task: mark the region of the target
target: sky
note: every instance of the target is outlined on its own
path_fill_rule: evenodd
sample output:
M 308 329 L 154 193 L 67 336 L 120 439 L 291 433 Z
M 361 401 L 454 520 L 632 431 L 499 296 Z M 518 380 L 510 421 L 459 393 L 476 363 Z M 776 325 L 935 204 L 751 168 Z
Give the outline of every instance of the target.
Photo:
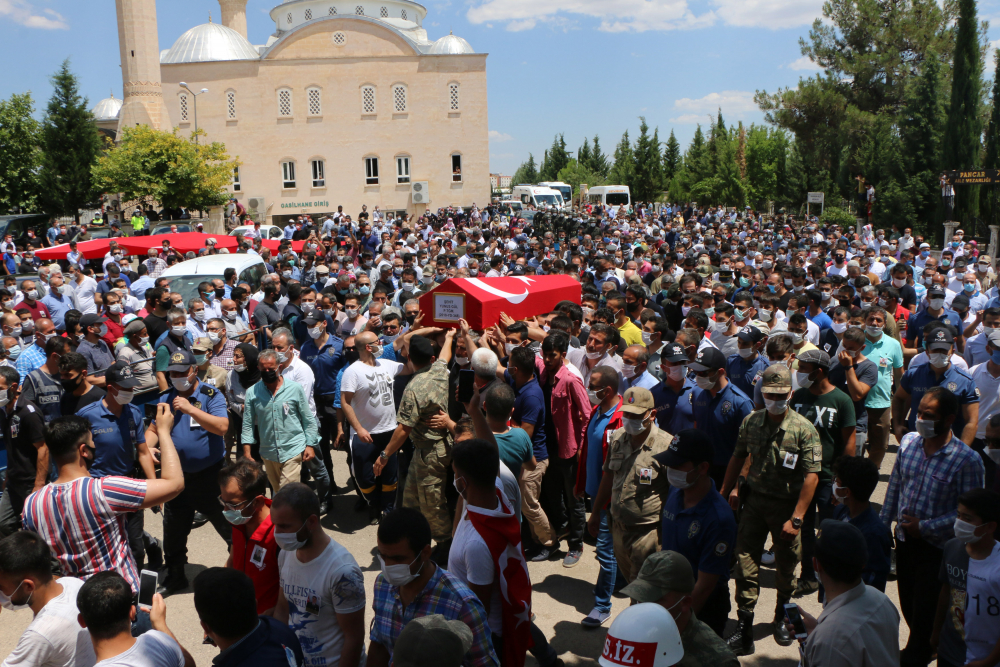
M 700 122 L 704 127 L 720 108 L 727 123 L 762 123 L 764 118 L 752 100 L 755 91 L 795 86 L 800 78 L 815 75 L 816 67 L 801 54 L 799 40 L 821 14 L 822 0 L 423 0 L 428 12 L 423 26 L 432 40 L 451 32 L 468 40 L 476 51 L 487 53 L 490 171 L 510 175 L 532 152 L 538 161 L 557 133 L 564 133 L 569 150 L 575 152 L 585 138 L 600 135 L 603 151 L 610 155 L 626 129 L 634 140 L 642 115 L 664 141 L 672 129 L 685 149 Z M 113 0 L 0 0 L 0 62 L 7 63 L 0 81 L 0 98 L 30 90 L 40 110 L 51 95 L 50 77 L 67 57 L 91 106 L 110 94 L 122 98 L 115 6 Z M 211 0 L 162 0 L 157 4 L 160 49 L 168 49 L 181 34 L 195 25 L 220 18 L 218 3 Z M 247 13 L 250 42 L 262 45 L 275 28 L 268 14 L 277 0 L 248 0 Z M 1000 0 L 979 0 L 980 18 L 992 21 L 988 37 L 1000 47 Z

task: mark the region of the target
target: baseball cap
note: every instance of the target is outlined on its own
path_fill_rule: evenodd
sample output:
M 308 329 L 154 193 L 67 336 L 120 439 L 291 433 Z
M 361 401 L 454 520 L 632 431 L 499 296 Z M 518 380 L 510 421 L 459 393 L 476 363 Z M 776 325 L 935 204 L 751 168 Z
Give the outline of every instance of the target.
M 984 330 L 989 341 L 995 345 L 993 346 L 1000 348 L 1000 328 L 988 328 Z
M 758 327 L 748 324 L 740 329 L 738 333 L 737 332 L 738 339 L 748 343 L 754 344 L 758 343 L 765 338 L 765 336 Z
M 191 352 L 182 349 L 178 349 L 172 353 L 169 359 L 168 371 L 188 371 L 190 367 L 197 364 Z
M 952 334 L 945 328 L 938 328 L 931 335 L 931 340 L 927 345 L 927 350 L 942 350 L 946 351 L 950 349 L 954 341 Z
M 214 346 L 209 338 L 205 337 L 200 337 L 195 340 L 191 350 L 196 351 L 205 352 L 211 350 Z
M 713 451 L 711 440 L 707 434 L 699 429 L 684 429 L 674 436 L 667 450 L 653 457 L 659 463 L 666 466 L 676 468 L 688 462 L 696 464 L 713 461 Z
M 393 652 L 393 666 L 398 667 L 458 667 L 463 661 L 473 642 L 472 630 L 463 622 L 458 620 L 447 620 L 443 615 L 435 614 L 412 619 L 403 629 L 396 640 Z
M 789 369 L 782 363 L 770 365 L 763 373 L 761 389 L 762 393 L 785 393 L 791 390 L 791 377 Z
M 325 321 L 325 315 L 321 312 L 316 311 L 312 311 L 302 319 L 309 326 L 313 326 L 318 323 Z
M 426 277 L 433 276 L 436 272 L 435 267 L 428 264 L 423 267 L 422 271 L 422 275 Z
M 88 314 L 81 317 L 80 322 L 81 327 L 85 329 L 90 326 L 100 323 L 106 322 L 107 318 L 101 315 L 97 314 Z
M 663 349 L 661 353 L 661 362 L 681 362 L 679 361 L 687 362 L 689 359 L 685 350 L 684 346 L 678 343 L 668 343 Z
M 716 370 L 724 368 L 726 364 L 726 357 L 719 349 L 712 347 L 707 347 L 698 351 L 696 358 L 689 366 L 693 371 L 703 371 Z
M 826 519 L 820 525 L 821 530 L 816 542 L 815 552 L 816 558 L 828 559 L 849 566 L 858 571 L 864 568 L 868 560 L 868 548 L 864 536 L 857 527 L 848 522 L 831 519 Z
M 927 296 L 928 300 L 936 298 L 945 298 L 945 293 L 944 289 L 939 286 L 934 286 L 934 287 L 927 289 Z
M 636 579 L 631 583 L 622 589 L 622 593 L 639 602 L 656 602 L 669 592 L 691 593 L 694 589 L 695 581 L 691 565 L 685 556 L 675 551 L 666 550 L 654 553 L 647 557 Z
M 649 390 L 641 387 L 631 387 L 624 392 L 622 399 L 622 404 L 621 411 L 633 415 L 643 415 L 649 410 L 653 409 L 655 405 L 652 395 Z
M 330 273 L 330 268 L 325 265 L 320 265 L 316 267 L 316 273 L 319 274 L 323 274 L 325 275 Z
M 126 389 L 133 388 L 140 385 L 140 381 L 134 377 L 132 369 L 130 365 L 124 361 L 120 360 L 107 369 L 105 376 L 107 382 L 121 388 Z
M 820 365 L 824 368 L 829 368 L 830 362 L 830 357 L 825 351 L 818 349 L 810 349 L 796 356 L 798 361 Z

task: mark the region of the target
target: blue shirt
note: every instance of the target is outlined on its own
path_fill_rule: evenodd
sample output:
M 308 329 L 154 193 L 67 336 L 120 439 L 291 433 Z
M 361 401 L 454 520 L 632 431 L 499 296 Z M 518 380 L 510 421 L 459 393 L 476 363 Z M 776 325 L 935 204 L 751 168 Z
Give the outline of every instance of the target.
M 958 397 L 960 404 L 978 403 L 980 399 L 979 391 L 971 377 L 967 372 L 950 364 L 939 379 L 930 363 L 926 363 L 911 369 L 904 373 L 900 381 L 900 387 L 912 396 L 911 408 L 907 421 L 908 431 L 915 431 L 915 424 L 917 408 L 924 393 L 929 389 L 936 386 L 941 386 L 947 388 Z M 960 409 L 952 426 L 952 431 L 960 440 L 966 421 Z
M 175 422 L 171 432 L 171 436 L 180 459 L 182 471 L 186 473 L 193 473 L 201 471 L 218 462 L 225 456 L 224 436 L 210 433 L 188 415 L 174 411 Z M 197 408 L 215 417 L 227 417 L 227 408 L 225 399 L 221 391 L 204 383 L 199 381 L 195 390 L 188 400 Z M 172 404 L 179 392 L 172 388 L 160 397 L 158 403 Z
M 585 490 L 592 498 L 596 497 L 603 473 L 604 456 L 603 445 L 604 434 L 611 419 L 621 403 L 620 400 L 606 412 L 595 411 L 588 425 L 586 434 L 587 440 L 586 481 Z
M 314 395 L 321 396 L 336 394 L 338 387 L 338 371 L 345 366 L 345 359 L 343 353 L 343 341 L 339 338 L 330 334 L 322 348 L 317 348 L 316 341 L 309 336 L 301 346 L 300 357 L 312 370 L 315 376 Z
M 640 375 L 629 378 L 622 378 L 619 389 L 619 393 L 624 393 L 624 391 L 631 387 L 640 387 L 650 390 L 659 384 L 659 380 L 650 373 L 648 369 Z
M 145 443 L 142 409 L 130 403 L 122 407 L 121 417 L 116 417 L 101 400 L 87 405 L 79 410 L 77 414 L 90 422 L 96 455 L 95 460 L 90 469 L 91 476 L 95 478 L 113 475 L 122 476 L 131 476 L 135 467 L 137 443 Z
M 862 580 L 866 585 L 873 586 L 884 593 L 890 568 L 891 552 L 893 541 L 890 529 L 879 519 L 878 515 L 870 506 L 856 517 L 851 519 L 847 505 L 841 504 L 835 507 L 833 518 L 850 523 L 860 530 L 866 541 L 868 553 L 868 561 L 862 572 Z
M 154 287 L 154 282 L 147 273 L 133 283 L 130 287 L 131 294 L 139 299 L 145 299 L 145 291 Z M 125 276 L 126 284 L 129 279 Z
M 814 317 L 810 316 L 807 308 L 806 315 L 807 319 L 811 321 L 815 324 L 822 330 L 831 328 L 833 322 L 831 318 L 825 313 L 821 311 Z
M 942 314 L 938 317 L 934 317 L 925 309 L 909 316 L 907 320 L 906 335 L 906 342 L 910 343 L 916 339 L 916 346 L 918 350 L 923 350 L 923 340 L 922 331 L 925 326 L 933 321 L 943 321 L 953 326 L 960 335 L 964 329 L 961 317 L 954 311 L 944 307 Z
M 730 382 L 713 397 L 709 391 L 696 387 L 693 392 L 692 406 L 694 419 L 699 429 L 707 434 L 712 442 L 714 452 L 713 465 L 728 465 L 735 447 L 740 426 L 745 418 L 754 410 L 754 403 L 745 393 Z
M 65 329 L 65 315 L 69 310 L 73 309 L 73 304 L 71 299 L 64 295 L 57 295 L 50 291 L 47 295 L 39 300 L 45 304 L 57 329 Z
M 698 388 L 690 378 L 686 378 L 679 394 L 675 392 L 665 381 L 650 390 L 653 397 L 656 414 L 657 427 L 670 434 L 676 434 L 683 430 L 694 427 L 693 409 L 692 405 L 693 391 Z
M 521 426 L 527 424 L 533 425 L 532 442 L 534 455 L 537 461 L 547 460 L 549 456 L 545 438 L 546 406 L 544 393 L 537 380 L 534 376 L 520 388 L 516 387 L 508 371 L 504 371 L 504 378 L 514 390 L 516 398 L 511 419 L 514 425 Z
M 716 589 L 728 589 L 732 552 L 736 539 L 737 527 L 733 512 L 712 481 L 712 488 L 701 501 L 693 507 L 685 509 L 683 490 L 671 488 L 664 505 L 662 527 L 662 549 L 676 551 L 687 558 L 696 577 L 698 572 L 719 576 Z
M 737 353 L 728 357 L 726 367 L 726 378 L 750 398 L 753 394 L 755 385 L 759 378 L 769 365 L 766 359 L 758 353 L 753 361 L 746 360 Z

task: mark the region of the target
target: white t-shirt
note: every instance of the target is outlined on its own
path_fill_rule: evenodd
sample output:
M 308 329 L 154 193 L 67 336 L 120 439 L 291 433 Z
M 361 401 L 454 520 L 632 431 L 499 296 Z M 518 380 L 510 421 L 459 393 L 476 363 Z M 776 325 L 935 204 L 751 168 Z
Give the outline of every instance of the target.
M 84 582 L 74 577 L 62 577 L 57 582 L 63 586 L 63 592 L 48 602 L 36 616 L 20 638 L 15 648 L 2 663 L 3 667 L 92 667 L 96 660 L 89 632 L 80 626 L 77 619 L 79 613 L 76 603 L 77 595 Z
M 128 650 L 114 657 L 95 663 L 101 667 L 183 667 L 185 660 L 179 644 L 165 633 L 151 629 L 136 639 L 136 643 Z
M 488 546 L 476 530 L 468 516 L 464 511 L 449 550 L 448 571 L 467 584 L 484 585 L 493 584 L 493 591 L 490 597 L 490 607 L 488 611 L 488 622 L 490 630 L 497 635 L 502 635 L 502 602 L 498 579 L 495 575 L 495 565 Z M 501 463 L 501 468 L 506 467 Z
M 280 584 L 289 608 L 289 627 L 297 634 L 304 656 L 304 667 L 338 667 L 343 643 L 343 634 L 335 615 L 352 613 L 365 609 L 365 592 L 363 575 L 355 559 L 346 548 L 331 539 L 323 553 L 308 563 L 301 563 L 294 552 L 281 550 L 278 555 Z M 360 665 L 366 663 L 363 650 Z
M 97 283 L 93 278 L 86 276 L 80 284 L 73 281 L 73 286 L 76 292 L 82 314 L 93 314 L 97 312 L 97 309 L 94 298 L 98 287 Z
M 979 421 L 975 437 L 979 439 L 985 439 L 985 431 L 990 416 L 1000 411 L 1000 378 L 994 378 L 988 369 L 988 362 L 983 362 L 968 370 L 980 395 L 979 412 Z
M 987 558 L 980 560 L 969 558 L 966 586 L 966 604 L 964 629 L 967 650 L 966 662 L 984 660 L 992 651 L 1000 634 L 1000 543 L 996 543 L 992 552 Z
M 352 392 L 354 396 L 350 403 L 362 428 L 372 434 L 377 434 L 395 429 L 397 425 L 393 391 L 394 378 L 403 367 L 402 363 L 378 358 L 376 367 L 370 366 L 359 360 L 355 362 L 344 371 L 341 382 L 341 393 Z

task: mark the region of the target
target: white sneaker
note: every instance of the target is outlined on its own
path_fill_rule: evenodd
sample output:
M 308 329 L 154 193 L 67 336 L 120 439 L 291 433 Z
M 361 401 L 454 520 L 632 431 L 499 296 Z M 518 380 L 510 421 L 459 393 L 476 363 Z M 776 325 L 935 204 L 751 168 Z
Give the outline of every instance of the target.
M 589 615 L 582 620 L 581 623 L 584 627 L 591 628 L 597 628 L 603 625 L 611 616 L 610 612 L 602 612 L 594 608 Z
M 761 565 L 772 566 L 775 562 L 775 558 L 774 554 L 772 550 L 767 550 L 762 553 L 761 559 Z

